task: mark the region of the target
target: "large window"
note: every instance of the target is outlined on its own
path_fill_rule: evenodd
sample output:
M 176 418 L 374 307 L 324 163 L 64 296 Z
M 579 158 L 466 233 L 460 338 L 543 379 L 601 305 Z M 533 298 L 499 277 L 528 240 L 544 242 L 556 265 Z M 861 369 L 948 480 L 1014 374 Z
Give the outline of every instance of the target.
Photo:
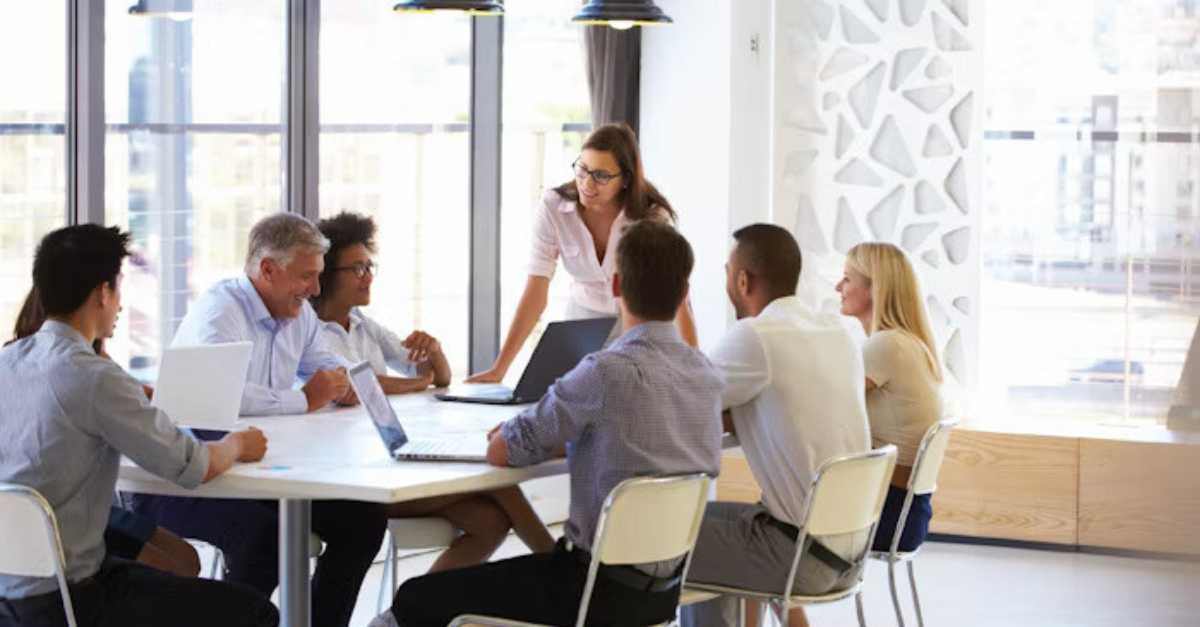
M 534 215 L 544 191 L 571 179 L 571 166 L 591 125 L 582 27 L 569 21 L 580 5 L 572 0 L 526 0 L 506 4 L 504 44 L 501 287 L 501 338 L 507 331 L 526 282 Z M 557 275 L 551 286 L 550 301 L 543 321 L 562 318 L 567 300 L 569 277 Z M 517 377 L 544 327 L 538 326 L 508 374 Z
M 218 280 L 236 275 L 242 270 L 250 227 L 262 216 L 283 209 L 284 170 L 285 0 L 209 0 L 195 3 L 190 19 L 180 20 L 129 15 L 129 0 L 109 0 L 106 6 L 105 42 L 106 180 L 105 222 L 129 228 L 139 254 L 126 269 L 124 319 L 128 321 L 112 344 L 114 358 L 136 370 L 152 366 L 194 298 Z
M 33 253 L 40 238 L 49 231 L 64 225 L 66 220 L 65 124 L 66 120 L 66 29 L 65 2 L 14 2 L 5 4 L 0 22 L 0 84 L 5 86 L 0 96 L 0 338 L 8 339 L 19 308 L 31 284 L 30 276 Z
M 471 151 L 472 80 L 478 101 L 503 99 L 501 231 L 503 333 L 524 285 L 534 209 L 543 190 L 564 181 L 590 124 L 581 29 L 569 22 L 579 5 L 575 0 L 526 0 L 510 3 L 504 22 L 503 93 L 490 93 L 491 70 L 472 67 L 473 23 L 484 26 L 483 54 L 492 54 L 493 19 L 452 13 L 394 14 L 389 1 L 353 0 L 320 3 L 320 22 L 289 13 L 308 11 L 319 3 L 290 0 L 179 0 L 173 16 L 139 16 L 133 0 L 100 0 L 96 3 L 0 2 L 0 58 L 23 61 L 0 64 L 0 82 L 21 86 L 0 96 L 0 322 L 8 328 L 28 287 L 32 254 L 41 235 L 67 222 L 67 55 L 79 52 L 81 84 L 104 83 L 104 89 L 80 94 L 79 114 L 103 111 L 104 142 L 83 142 L 89 152 L 77 156 L 85 173 L 102 163 L 103 207 L 90 203 L 101 191 L 94 178 L 79 178 L 82 216 L 130 230 L 137 255 L 125 267 L 125 315 L 108 350 L 123 365 L 148 377 L 192 301 L 215 282 L 241 273 L 250 226 L 272 212 L 289 210 L 289 192 L 319 190 L 316 199 L 304 195 L 304 210 L 326 217 L 343 210 L 372 215 L 379 225 L 379 275 L 369 313 L 400 333 L 421 328 L 441 338 L 456 374 L 466 375 L 470 340 L 472 181 L 485 182 L 496 164 Z M 319 118 L 315 128 L 287 117 L 295 97 L 316 93 Z M 286 150 L 290 138 L 311 140 L 316 133 L 316 186 L 305 163 L 289 162 L 313 152 Z M 559 280 L 552 291 L 550 318 L 561 316 L 568 281 Z M 79 7 L 78 40 L 68 42 L 67 7 Z M 487 223 L 494 208 L 483 202 L 474 218 Z M 491 252 L 489 242 L 475 242 L 479 253 Z M 490 321 L 476 321 L 477 330 L 490 330 Z M 89 64 L 102 50 L 103 66 Z M 307 46 L 320 40 L 315 57 Z
M 1009 1 L 988 4 L 985 67 L 987 88 L 985 166 L 984 267 L 981 362 L 982 406 L 1003 414 L 1027 418 L 1069 418 L 1105 422 L 1158 422 L 1165 417 L 1200 315 L 1200 57 L 1200 2 L 1185 0 L 1129 2 L 1118 0 Z
M 373 216 L 379 228 L 377 261 L 381 270 L 373 285 L 369 314 L 402 336 L 417 328 L 440 338 L 456 377 L 466 374 L 468 346 L 470 142 L 469 137 L 471 21 L 465 14 L 393 14 L 387 5 L 373 0 L 342 0 L 322 5 L 320 40 L 320 213 L 324 218 L 344 210 Z

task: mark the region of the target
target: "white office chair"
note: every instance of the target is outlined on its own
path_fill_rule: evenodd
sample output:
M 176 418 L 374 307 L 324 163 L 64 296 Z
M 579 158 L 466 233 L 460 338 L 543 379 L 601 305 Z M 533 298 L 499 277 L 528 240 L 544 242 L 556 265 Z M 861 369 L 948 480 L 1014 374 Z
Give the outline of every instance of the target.
M 445 519 L 438 517 L 414 517 L 412 518 L 393 518 L 388 521 L 388 531 L 385 542 L 388 552 L 384 565 L 384 570 L 380 582 L 376 612 L 383 612 L 384 604 L 391 599 L 385 597 L 385 591 L 390 590 L 393 597 L 399 585 L 398 576 L 399 550 L 422 550 L 437 549 L 449 547 L 458 536 L 458 530 Z
M 908 482 L 907 491 L 892 538 L 889 552 L 872 551 L 869 557 L 887 562 L 890 591 L 899 627 L 904 627 L 905 623 L 898 596 L 895 578 L 895 565 L 902 562 L 906 563 L 918 626 L 923 627 L 923 618 L 919 601 L 912 561 L 920 549 L 909 552 L 899 552 L 899 545 L 913 498 L 917 495 L 932 494 L 936 489 L 936 483 L 948 444 L 952 428 L 958 424 L 958 420 L 946 419 L 931 426 L 924 436 L 915 457 L 913 468 Z M 861 607 L 861 590 L 858 600 Z
M 599 519 L 592 549 L 592 555 L 575 623 L 576 627 L 584 626 L 600 565 L 627 565 L 657 562 L 686 556 L 680 580 L 685 580 L 691 556 L 706 505 L 710 480 L 706 474 L 670 477 L 648 477 L 629 479 L 616 486 L 607 497 Z M 449 627 L 472 625 L 503 627 L 541 627 L 528 623 L 495 617 L 475 615 L 464 615 L 454 618 Z M 649 526 L 645 521 L 655 521 Z
M 702 600 L 704 596 L 696 593 L 713 593 L 738 597 L 739 627 L 744 627 L 746 600 L 764 602 L 775 609 L 783 627 L 787 627 L 788 611 L 793 607 L 834 602 L 855 596 L 859 623 L 866 625 L 858 593 L 862 585 L 862 576 L 847 588 L 820 595 L 798 595 L 792 593 L 798 566 L 813 536 L 820 537 L 867 532 L 867 542 L 861 555 L 850 562 L 857 568 L 866 561 L 886 496 L 888 485 L 895 465 L 896 449 L 892 444 L 865 453 L 836 458 L 822 463 L 812 484 L 804 509 L 804 515 L 796 542 L 796 553 L 782 592 L 776 593 L 700 583 L 687 583 L 685 593 L 689 599 Z
M 0 544 L 0 573 L 30 577 L 56 577 L 68 626 L 73 627 L 77 625 L 67 580 L 65 558 L 54 512 L 48 502 L 34 489 L 9 483 L 0 483 L 0 537 L 5 538 Z

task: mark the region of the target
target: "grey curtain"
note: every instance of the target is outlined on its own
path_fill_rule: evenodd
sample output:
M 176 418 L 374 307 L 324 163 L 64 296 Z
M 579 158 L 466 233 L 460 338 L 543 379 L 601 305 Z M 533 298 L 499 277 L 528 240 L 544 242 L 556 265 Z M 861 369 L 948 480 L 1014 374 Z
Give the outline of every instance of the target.
M 594 126 L 610 123 L 625 122 L 637 133 L 639 119 L 641 28 L 634 28 L 622 31 L 605 26 L 584 26 L 587 71 L 592 111 L 592 121 Z

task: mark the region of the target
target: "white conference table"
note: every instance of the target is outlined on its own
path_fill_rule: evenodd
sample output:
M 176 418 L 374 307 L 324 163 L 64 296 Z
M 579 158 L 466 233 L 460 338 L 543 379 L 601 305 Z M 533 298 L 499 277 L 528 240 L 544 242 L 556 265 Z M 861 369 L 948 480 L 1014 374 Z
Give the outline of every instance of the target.
M 360 406 L 302 415 L 247 418 L 240 423 L 261 429 L 268 438 L 268 450 L 262 462 L 235 465 L 230 471 L 196 489 L 186 490 L 148 472 L 123 458 L 117 485 L 121 491 L 199 497 L 279 500 L 280 584 L 281 625 L 288 627 L 310 627 L 309 537 L 311 529 L 311 501 L 341 499 L 381 503 L 394 503 L 427 497 L 509 486 L 530 479 L 566 473 L 565 459 L 554 460 L 528 468 L 500 468 L 481 463 L 441 462 L 397 462 L 389 456 L 364 409 Z M 520 407 L 448 403 L 435 400 L 432 392 L 388 397 L 410 438 L 436 435 L 442 437 L 483 438 L 492 427 L 520 411 Z

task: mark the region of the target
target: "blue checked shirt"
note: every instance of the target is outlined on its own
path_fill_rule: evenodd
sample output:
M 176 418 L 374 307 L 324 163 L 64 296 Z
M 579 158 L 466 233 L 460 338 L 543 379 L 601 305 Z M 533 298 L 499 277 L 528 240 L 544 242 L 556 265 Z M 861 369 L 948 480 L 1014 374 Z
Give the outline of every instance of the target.
M 571 486 L 570 512 L 565 535 L 576 546 L 590 551 L 603 501 L 621 481 L 638 476 L 703 472 L 716 477 L 720 464 L 722 379 L 703 354 L 683 342 L 672 322 L 649 322 L 633 328 L 614 341 L 609 348 L 585 357 L 578 366 L 551 386 L 541 401 L 502 425 L 500 433 L 507 443 L 510 465 L 526 466 L 549 459 L 559 447 L 566 445 Z
M 308 303 L 303 304 L 299 317 L 295 319 L 276 319 L 272 317 L 257 290 L 246 276 L 219 281 L 192 305 L 180 325 L 172 342 L 173 347 L 244 341 L 253 342 L 252 354 L 240 409 L 241 415 L 304 414 L 308 409 L 307 397 L 295 386 L 319 371 L 350 366 L 347 361 L 327 348 L 320 321 Z
M 208 449 L 175 427 L 164 413 L 150 405 L 140 384 L 114 362 L 97 355 L 86 339 L 70 326 L 50 319 L 34 334 L 0 350 L 0 379 L 4 392 L 0 397 L 0 481 L 20 484 L 40 491 L 54 510 L 63 543 L 68 581 L 76 582 L 96 574 L 105 555 L 104 533 L 109 517 L 121 453 L 152 473 L 188 489 L 199 486 L 208 468 Z M 21 598 L 57 590 L 55 577 L 43 578 L 0 575 L 0 598 Z M 14 541 L 8 536 L 0 542 Z

